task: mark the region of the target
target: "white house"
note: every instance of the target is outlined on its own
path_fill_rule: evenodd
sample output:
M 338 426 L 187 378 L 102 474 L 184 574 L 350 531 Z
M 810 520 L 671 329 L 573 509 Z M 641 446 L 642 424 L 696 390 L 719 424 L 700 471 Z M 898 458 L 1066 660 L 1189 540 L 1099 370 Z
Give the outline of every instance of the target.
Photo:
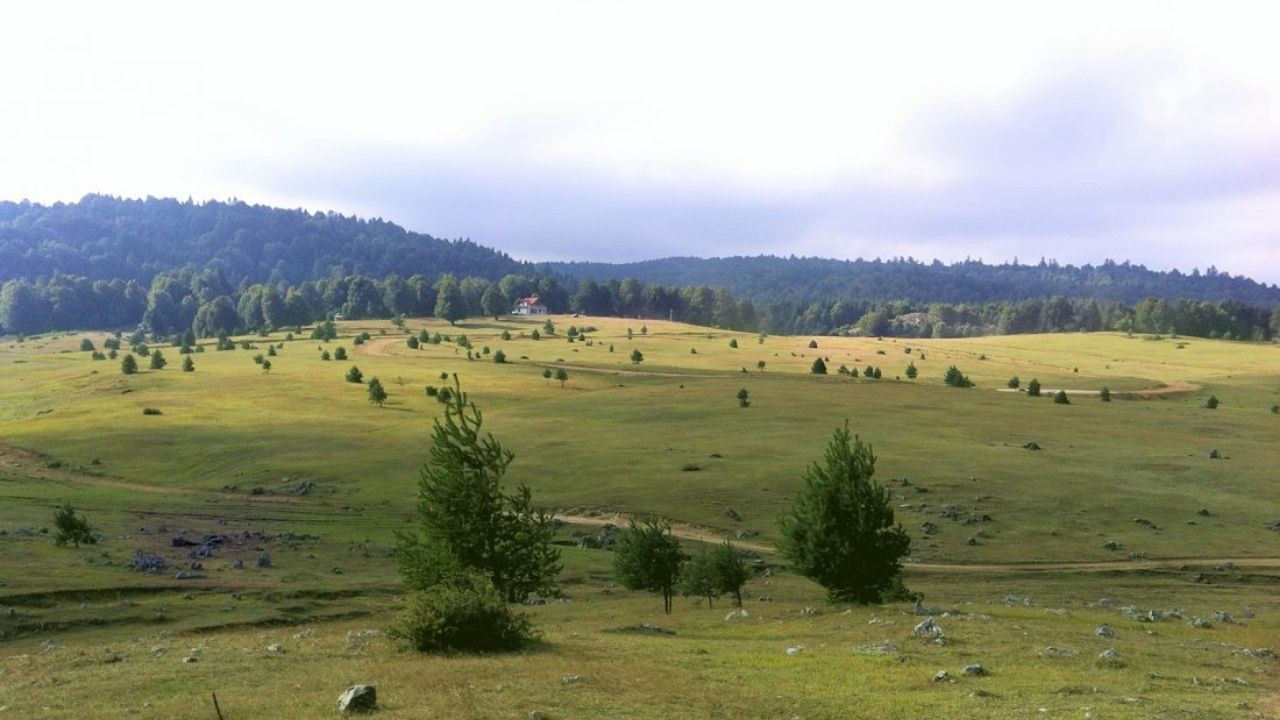
M 546 306 L 542 304 L 537 296 L 532 296 L 518 300 L 512 312 L 516 315 L 544 315 L 548 314 L 548 310 Z

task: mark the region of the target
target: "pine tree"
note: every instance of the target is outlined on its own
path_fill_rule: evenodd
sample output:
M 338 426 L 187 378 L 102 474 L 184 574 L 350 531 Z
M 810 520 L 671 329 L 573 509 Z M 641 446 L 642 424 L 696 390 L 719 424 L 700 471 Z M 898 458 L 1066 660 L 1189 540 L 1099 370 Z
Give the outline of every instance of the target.
M 562 368 L 557 368 L 554 376 L 556 380 L 560 383 L 560 387 L 563 388 L 565 383 L 570 378 L 566 370 Z
M 873 480 L 875 460 L 871 447 L 851 437 L 847 424 L 836 430 L 826 450 L 823 464 L 813 463 L 804 474 L 804 487 L 794 496 L 792 510 L 779 522 L 782 539 L 779 548 L 800 573 L 824 586 L 832 600 L 865 603 L 877 602 L 899 585 L 902 558 L 910 552 L 910 538 L 900 525 L 895 524 L 890 492 Z
M 814 359 L 810 370 L 811 374 L 827 374 L 827 368 L 823 359 L 821 357 Z
M 944 383 L 949 386 L 962 388 L 973 387 L 973 382 L 966 376 L 954 365 L 948 368 L 944 375 Z
M 417 527 L 414 532 L 398 533 L 397 562 L 402 576 L 412 589 L 424 590 L 449 581 L 452 573 L 473 571 L 484 574 L 507 602 L 520 602 L 535 594 L 553 594 L 555 576 L 560 572 L 559 552 L 552 543 L 555 528 L 552 516 L 532 506 L 531 491 L 523 485 L 508 494 L 501 483 L 514 456 L 490 434 L 482 433 L 482 414 L 462 391 L 455 376 L 453 392 L 449 393 L 443 418 L 435 420 L 428 460 L 421 470 L 418 484 Z
M 368 390 L 368 398 L 369 402 L 378 406 L 382 407 L 387 399 L 388 395 L 380 380 L 376 377 L 372 377 L 369 381 L 367 386 Z
M 918 370 L 913 361 L 910 361 L 907 367 L 906 366 L 905 374 L 908 379 L 916 379 L 918 376 Z
M 1041 386 L 1038 379 L 1034 378 L 1028 383 L 1027 390 L 1027 395 L 1033 397 L 1039 397 L 1041 393 Z
M 160 370 L 164 368 L 167 362 L 162 353 L 158 348 L 150 354 L 149 368 L 152 370 Z
M 619 534 L 614 549 L 614 566 L 619 582 L 625 587 L 632 590 L 644 590 L 661 594 L 665 613 L 671 613 L 673 592 L 679 578 L 681 566 L 684 557 L 677 539 L 672 535 L 669 524 L 652 516 L 642 525 L 638 525 L 633 518 L 628 529 Z
M 353 365 L 345 374 L 345 380 L 350 383 L 357 384 L 363 384 L 363 375 L 357 366 Z
M 185 372 L 194 372 L 195 366 L 192 359 L 189 355 L 184 358 L 182 369 Z
M 126 354 L 121 362 L 121 369 L 123 374 L 128 375 L 135 374 L 138 369 L 137 363 L 135 357 L 131 354 Z
M 638 349 L 633 349 L 630 355 L 630 359 L 633 364 L 637 364 L 641 363 L 644 359 L 644 354 Z
M 1100 400 L 1104 402 L 1110 402 L 1112 398 L 1111 397 L 1111 392 L 1108 387 L 1104 386 L 1101 390 L 1099 394 Z
M 96 539 L 86 518 L 76 515 L 70 503 L 65 504 L 55 512 L 54 522 L 56 531 L 54 539 L 55 545 L 63 546 L 69 543 L 78 548 L 80 544 L 96 544 Z

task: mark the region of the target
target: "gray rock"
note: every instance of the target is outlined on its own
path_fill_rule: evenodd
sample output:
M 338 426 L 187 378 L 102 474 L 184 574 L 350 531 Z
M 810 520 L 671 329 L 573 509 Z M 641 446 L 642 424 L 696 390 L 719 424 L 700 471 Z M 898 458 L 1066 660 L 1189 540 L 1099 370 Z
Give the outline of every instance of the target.
M 1233 616 L 1228 611 L 1215 611 L 1213 614 L 1214 621 L 1225 623 L 1233 623 L 1234 621 Z
M 1115 631 L 1107 624 L 1104 624 L 1095 629 L 1095 633 L 1098 637 L 1107 638 L 1114 638 L 1116 635 Z
M 266 650 L 270 653 L 275 654 L 282 654 L 286 651 L 283 645 L 279 643 L 274 643 L 267 646 Z
M 945 634 L 943 630 L 931 616 L 915 626 L 912 631 L 915 636 L 941 643 L 945 643 Z
M 933 682 L 955 682 L 955 678 L 946 670 L 939 670 L 933 677 Z
M 1193 617 L 1188 623 L 1191 627 L 1201 629 L 1211 629 L 1213 626 L 1210 621 L 1197 617 Z
M 729 612 L 725 617 L 725 621 L 730 621 L 738 619 L 743 619 L 749 617 L 748 611 L 744 608 L 738 608 Z
M 1108 648 L 1098 655 L 1098 660 L 1105 662 L 1115 662 L 1119 660 L 1119 653 L 1113 648 Z
M 807 606 L 801 611 L 801 615 L 805 617 L 812 617 L 816 616 L 820 613 L 817 608 L 813 606 Z
M 339 696 L 338 707 L 341 713 L 360 713 L 371 712 L 377 708 L 376 686 L 369 684 L 358 684 L 350 687 Z
M 571 674 L 567 674 L 562 677 L 562 686 L 568 686 L 573 685 L 577 683 L 582 679 L 579 675 Z
M 785 654 L 789 656 L 794 656 L 800 654 L 803 650 L 803 646 L 792 646 L 785 649 Z
M 981 663 L 967 664 L 963 669 L 963 675 L 971 677 L 978 677 L 987 675 L 987 672 Z

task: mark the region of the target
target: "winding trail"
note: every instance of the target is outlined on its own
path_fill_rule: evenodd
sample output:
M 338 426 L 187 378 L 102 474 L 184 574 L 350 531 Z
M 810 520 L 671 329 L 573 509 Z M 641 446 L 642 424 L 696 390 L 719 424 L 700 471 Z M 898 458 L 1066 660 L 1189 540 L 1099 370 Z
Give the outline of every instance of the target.
M 949 573 L 1083 572 L 1123 572 L 1158 569 L 1176 568 L 1182 565 L 1233 565 L 1239 568 L 1280 569 L 1280 557 L 1180 557 L 1174 558 L 1131 560 L 1063 562 L 1028 562 L 959 564 L 906 562 L 905 567 L 912 571 Z M 698 542 L 717 543 L 730 540 L 738 547 L 771 555 L 777 552 L 774 546 L 762 543 L 734 539 L 711 529 L 684 523 L 671 523 L 671 532 L 677 537 Z M 632 517 L 620 513 L 589 515 L 556 513 L 554 518 L 570 524 L 594 526 L 609 524 L 625 526 Z

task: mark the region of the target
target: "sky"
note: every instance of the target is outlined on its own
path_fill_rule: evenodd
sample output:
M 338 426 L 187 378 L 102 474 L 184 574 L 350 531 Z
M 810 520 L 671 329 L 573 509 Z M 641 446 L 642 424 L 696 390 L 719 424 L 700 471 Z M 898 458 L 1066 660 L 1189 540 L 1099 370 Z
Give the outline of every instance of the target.
M 13 3 L 0 26 L 0 199 L 71 202 L 87 193 L 227 199 L 379 217 L 443 238 L 466 237 L 523 259 L 625 261 L 677 255 L 800 255 L 1037 262 L 1042 257 L 1075 264 L 1125 259 L 1159 269 L 1209 268 L 1280 284 L 1280 8 L 1268 3 L 804 2 L 344 2 L 50 2 Z

